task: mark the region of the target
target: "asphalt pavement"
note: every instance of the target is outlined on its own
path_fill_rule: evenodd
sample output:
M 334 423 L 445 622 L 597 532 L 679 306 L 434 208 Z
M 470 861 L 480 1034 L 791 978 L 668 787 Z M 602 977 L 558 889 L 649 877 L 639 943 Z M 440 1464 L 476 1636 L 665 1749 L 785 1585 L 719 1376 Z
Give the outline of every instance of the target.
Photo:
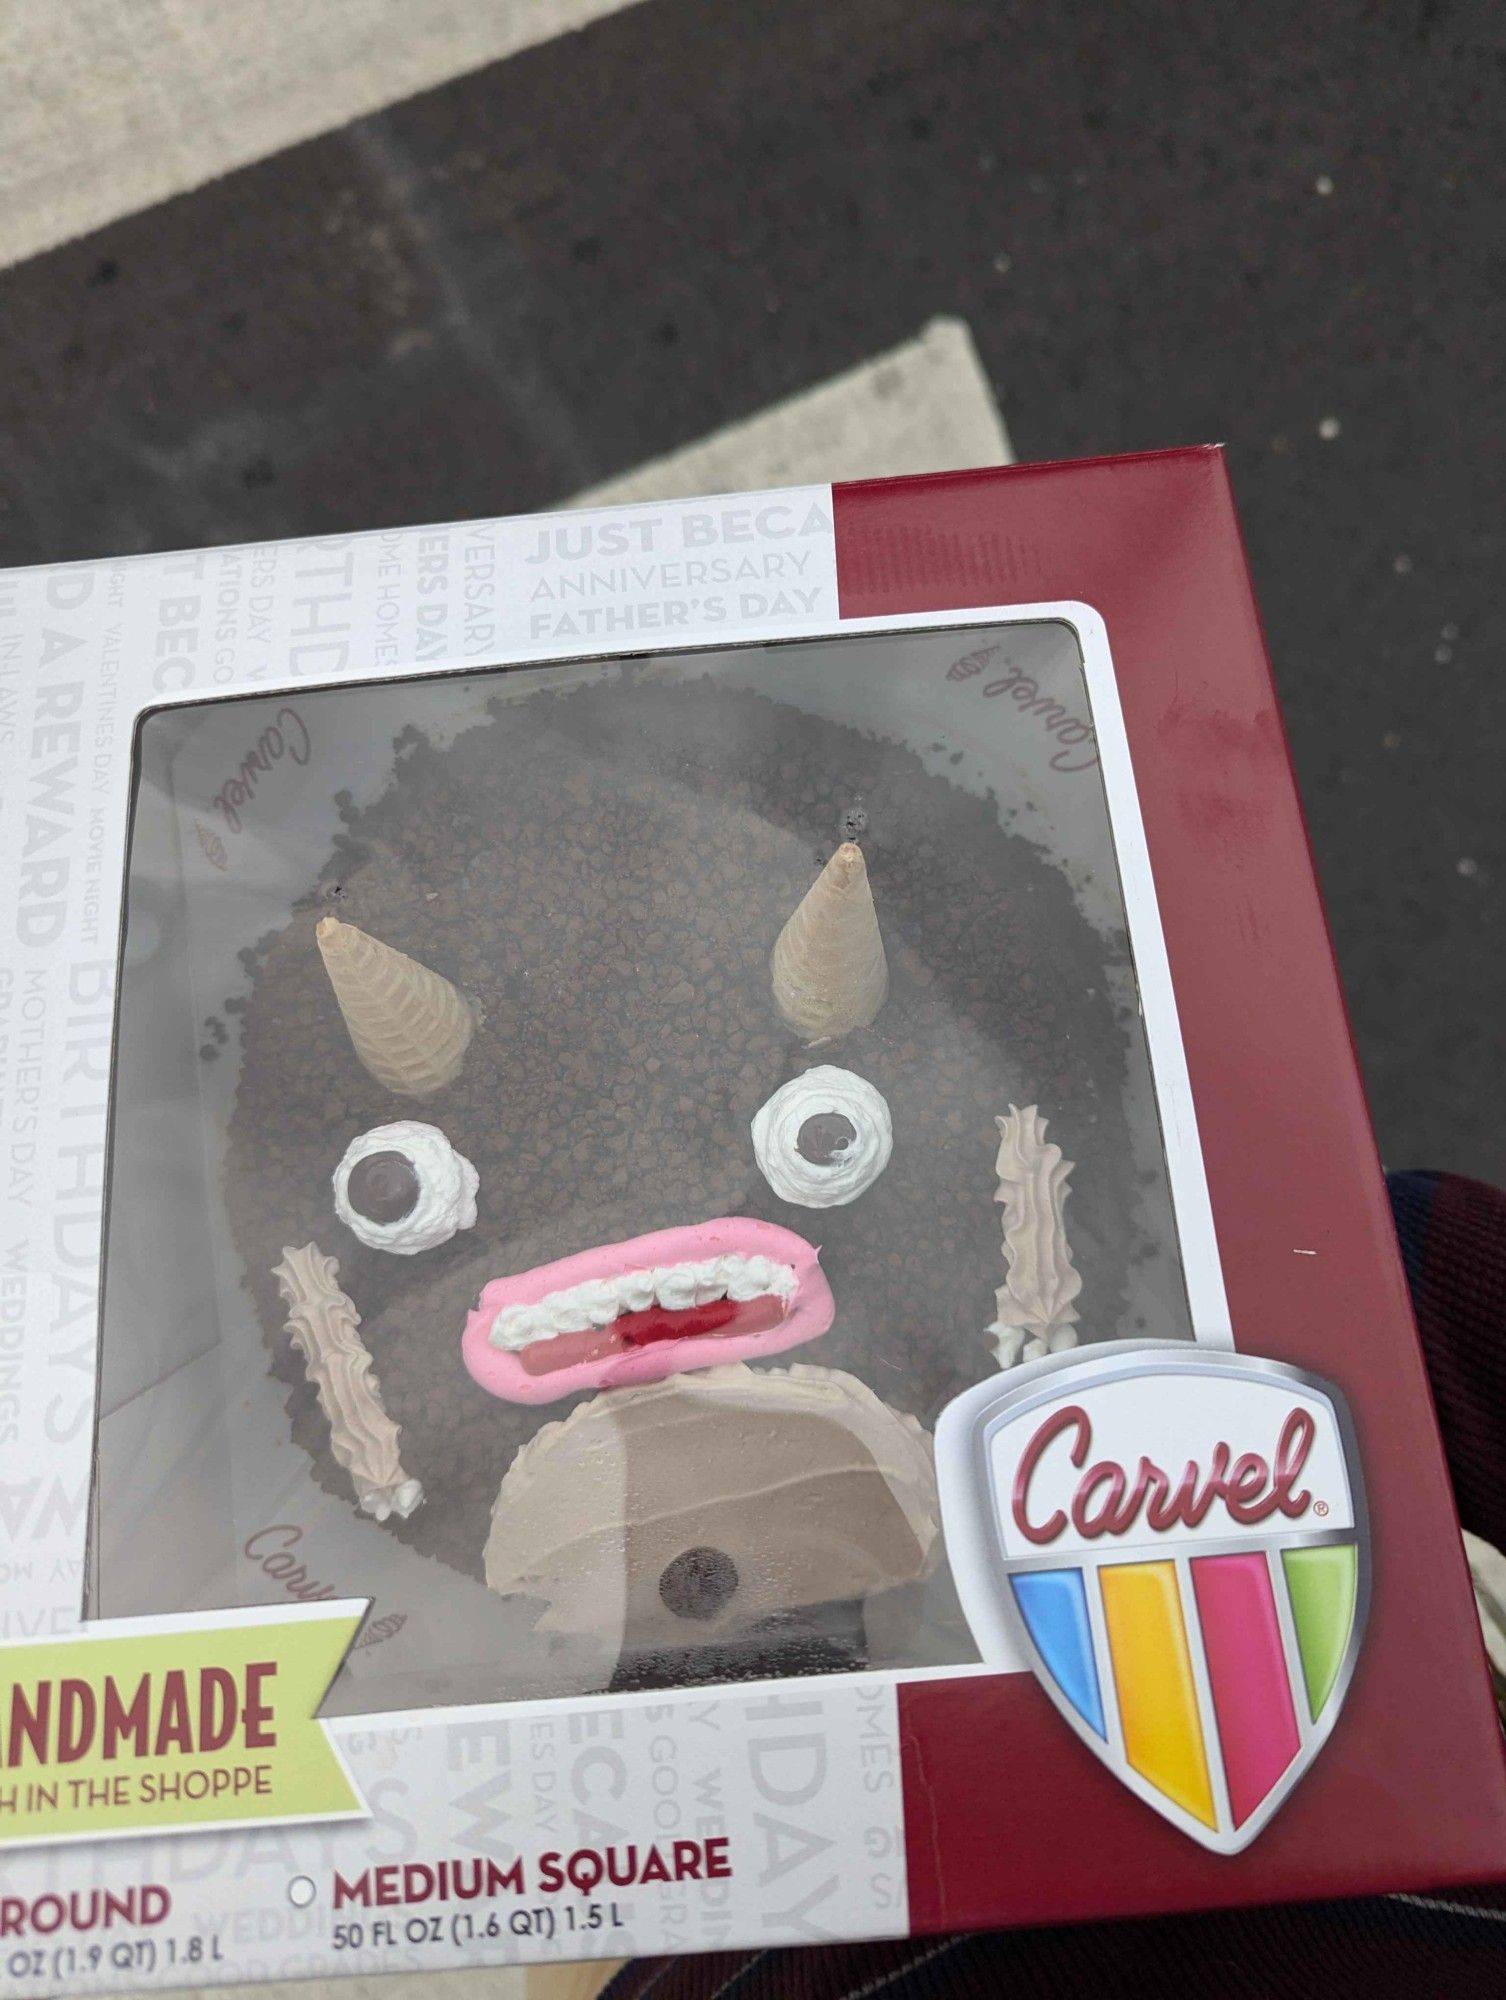
M 1489 4 L 1160 7 L 1097 3 L 1057 12 L 936 0 L 767 0 L 739 9 L 648 0 L 595 18 L 292 145 L 265 119 L 223 156 L 231 171 L 0 272 L 0 563 L 28 563 L 548 506 L 771 411 L 948 323 L 972 359 L 977 456 L 1060 457 L 1225 440 L 1385 1161 L 1506 1179 L 1506 1000 L 1502 979 L 1506 725 L 1506 251 L 1502 251 L 1506 14 Z M 174 105 L 130 127 L 141 147 L 171 143 Z M 850 464 L 873 399 L 824 447 Z M 392 76 L 446 76 L 442 44 L 425 56 Z M 85 203 L 56 213 L 110 214 L 108 176 Z

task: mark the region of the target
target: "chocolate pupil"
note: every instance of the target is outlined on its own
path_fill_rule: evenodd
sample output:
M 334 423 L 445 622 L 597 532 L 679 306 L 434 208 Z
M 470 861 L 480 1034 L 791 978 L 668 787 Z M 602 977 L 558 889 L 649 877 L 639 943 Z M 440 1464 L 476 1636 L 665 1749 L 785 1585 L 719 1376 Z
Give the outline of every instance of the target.
M 661 1575 L 659 1587 L 661 1599 L 673 1615 L 688 1619 L 705 1620 L 715 1617 L 736 1592 L 740 1580 L 736 1566 L 728 1554 L 715 1548 L 702 1546 L 684 1552 L 667 1565 Z
M 799 1128 L 796 1140 L 796 1148 L 800 1155 L 810 1163 L 823 1166 L 831 1163 L 853 1143 L 857 1137 L 856 1128 L 846 1116 L 838 1112 L 822 1112 L 808 1117 Z
M 409 1214 L 417 1204 L 420 1193 L 419 1179 L 412 1161 L 404 1154 L 395 1150 L 374 1153 L 361 1158 L 351 1169 L 347 1183 L 347 1198 L 352 1208 L 367 1220 L 380 1225 L 397 1222 Z

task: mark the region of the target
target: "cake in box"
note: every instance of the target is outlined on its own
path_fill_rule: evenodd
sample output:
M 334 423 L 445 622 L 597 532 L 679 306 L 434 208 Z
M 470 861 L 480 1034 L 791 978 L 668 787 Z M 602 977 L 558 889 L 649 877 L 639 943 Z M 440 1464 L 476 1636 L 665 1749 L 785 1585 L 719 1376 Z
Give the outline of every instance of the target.
M 1099 780 L 1085 728 L 1069 749 L 1007 693 L 1021 673 L 985 635 L 917 635 L 820 714 L 766 674 L 704 661 L 412 687 L 378 787 L 331 797 L 339 826 L 276 924 L 238 947 L 249 987 L 226 997 L 203 1058 L 239 1066 L 225 1105 L 221 1180 L 232 1258 L 305 1477 L 361 1528 L 339 1588 L 390 1600 L 382 1575 L 396 1545 L 425 1561 L 433 1616 L 485 1589 L 505 1610 L 456 1683 L 430 1633 L 430 1696 L 572 1692 L 975 1657 L 942 1550 L 930 1431 L 944 1405 L 995 1370 L 1085 1337 L 1188 1330 Z M 918 729 L 904 701 L 945 673 L 969 680 L 1013 758 L 990 769 L 979 742 Z M 295 720 L 311 742 L 357 721 L 349 695 L 302 697 Z M 1048 826 L 1050 785 L 1074 793 L 1082 850 L 1072 857 Z M 1070 692 L 1078 667 L 1058 626 L 1017 643 L 1051 647 Z M 828 648 L 805 648 L 804 683 L 818 686 Z
M 0 853 L 21 964 L 0 997 L 8 1167 L 0 1308 L 0 1581 L 0 1958 L 18 1993 L 770 1946 L 1422 1889 L 1453 1897 L 1501 1869 L 1501 1743 L 1448 1485 L 1221 456 L 1197 451 L 129 560 L 0 578 L 0 638 L 21 665 Z

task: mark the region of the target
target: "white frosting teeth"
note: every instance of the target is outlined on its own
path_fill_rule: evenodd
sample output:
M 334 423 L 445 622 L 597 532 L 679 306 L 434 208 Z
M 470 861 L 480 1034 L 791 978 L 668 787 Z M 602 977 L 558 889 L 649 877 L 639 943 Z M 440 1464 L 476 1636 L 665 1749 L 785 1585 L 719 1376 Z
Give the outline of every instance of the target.
M 622 1310 L 630 1312 L 646 1311 L 655 1303 L 655 1272 L 651 1269 L 625 1273 L 617 1282 L 617 1289 L 622 1302 Z
M 617 1316 L 620 1309 L 614 1288 L 604 1281 L 587 1281 L 577 1289 L 574 1296 L 575 1309 L 584 1316 L 587 1324 L 598 1328 L 606 1326 Z
M 694 1267 L 683 1266 L 668 1268 L 658 1275 L 655 1289 L 659 1306 L 670 1311 L 688 1309 L 696 1303 L 696 1279 Z
M 655 1305 L 672 1312 L 726 1298 L 741 1303 L 772 1295 L 787 1303 L 798 1289 L 794 1268 L 765 1256 L 728 1253 L 713 1259 L 631 1270 L 609 1280 L 594 1279 L 552 1294 L 533 1304 L 505 1306 L 495 1317 L 489 1336 L 491 1346 L 516 1351 L 536 1341 L 610 1326 L 620 1315 L 650 1310 Z
M 763 1257 L 736 1261 L 734 1268 L 726 1274 L 725 1295 L 738 1302 L 747 1302 L 771 1292 L 785 1298 L 794 1295 L 793 1271 L 788 1267 L 780 1266 Z M 788 1279 L 787 1287 L 780 1281 Z M 723 1294 L 711 1293 L 712 1298 Z

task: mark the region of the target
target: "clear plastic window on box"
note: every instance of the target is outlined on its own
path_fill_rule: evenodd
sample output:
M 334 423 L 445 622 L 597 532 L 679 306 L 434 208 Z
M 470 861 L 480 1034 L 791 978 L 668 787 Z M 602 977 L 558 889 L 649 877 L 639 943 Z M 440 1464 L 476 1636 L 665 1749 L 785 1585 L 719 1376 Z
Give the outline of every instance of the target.
M 931 1427 L 952 1396 L 1023 1358 L 1085 1342 L 1192 1333 L 1114 841 L 1076 634 L 1046 620 L 517 669 L 161 708 L 139 730 L 115 1073 L 90 1607 L 96 1617 L 369 1596 L 373 1609 L 327 1705 L 343 1713 L 851 1670 L 960 1664 L 976 1658 L 950 1579 L 936 1502 Z

